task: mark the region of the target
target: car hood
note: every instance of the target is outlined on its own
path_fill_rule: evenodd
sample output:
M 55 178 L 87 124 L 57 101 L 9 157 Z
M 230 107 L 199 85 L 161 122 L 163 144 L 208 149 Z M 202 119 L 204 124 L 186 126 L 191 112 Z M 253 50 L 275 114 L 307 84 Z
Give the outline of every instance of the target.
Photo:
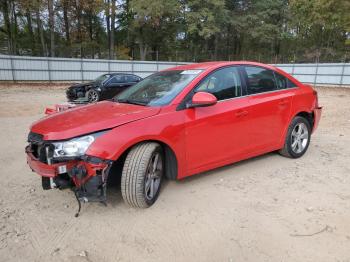
M 92 86 L 92 87 L 97 86 L 97 83 L 95 82 L 89 82 L 85 83 L 75 84 L 73 85 L 68 88 L 69 90 L 73 90 L 77 88 Z
M 150 117 L 159 113 L 160 108 L 118 103 L 110 101 L 103 101 L 98 103 L 81 106 L 50 115 L 34 123 L 31 127 L 31 132 L 42 134 L 44 140 L 63 140 L 82 135 L 116 127 L 124 124 L 145 118 Z

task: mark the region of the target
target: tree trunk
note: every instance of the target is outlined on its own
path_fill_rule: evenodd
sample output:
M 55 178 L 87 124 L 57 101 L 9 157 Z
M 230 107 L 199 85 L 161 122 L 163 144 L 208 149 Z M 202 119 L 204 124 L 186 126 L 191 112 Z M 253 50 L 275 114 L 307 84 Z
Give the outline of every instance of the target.
M 71 55 L 71 48 L 70 31 L 70 26 L 68 18 L 68 2 L 69 1 L 65 0 L 63 2 L 63 10 L 64 24 L 65 30 L 66 42 L 68 49 L 67 47 L 68 53 L 69 58 Z
M 41 48 L 41 54 L 42 56 L 46 56 L 47 55 L 45 45 L 45 41 L 43 33 L 42 25 L 41 23 L 39 7 L 37 7 L 36 12 L 37 31 L 38 37 L 40 38 Z
M 53 0 L 48 0 L 48 5 L 49 19 L 50 37 L 50 56 L 53 57 L 55 56 L 55 41 L 54 36 L 55 38 L 54 25 L 55 27 L 54 20 L 54 15 Z
M 148 47 L 146 43 L 145 45 L 141 40 L 139 44 L 140 54 L 140 60 L 145 61 L 146 59 L 147 52 L 148 50 L 147 51 Z
M 83 58 L 84 56 L 84 54 L 82 46 L 82 31 L 81 20 L 82 12 L 80 2 L 80 0 L 76 0 L 75 2 L 76 6 L 77 26 L 78 36 L 77 38 L 80 45 L 80 57 Z
M 218 33 L 214 35 L 214 60 L 217 60 L 218 58 L 218 51 L 219 39 L 219 35 Z
M 30 10 L 28 8 L 26 11 L 27 24 L 28 30 L 30 36 L 31 44 L 30 42 L 32 53 L 32 55 L 36 55 L 36 50 L 35 46 L 36 46 L 34 35 L 32 24 L 32 15 Z
M 127 18 L 127 25 L 128 25 L 132 24 L 131 23 L 130 18 L 130 2 L 129 0 L 125 0 L 125 10 Z M 131 43 L 130 42 L 130 30 L 129 26 L 128 26 L 127 30 L 126 43 L 129 48 L 130 48 L 130 52 L 133 52 L 131 51 L 133 47 Z
M 110 24 L 110 0 L 107 0 L 106 5 L 106 23 L 107 29 L 108 51 L 108 58 L 111 59 L 111 32 L 110 27 L 111 29 Z
M 5 25 L 6 35 L 7 33 L 8 50 L 9 54 L 13 54 L 13 50 L 12 35 L 10 20 L 9 11 L 8 1 L 6 0 L 4 0 L 1 5 L 3 13 Z
M 92 44 L 93 42 L 93 10 L 91 4 L 91 2 L 89 2 L 89 7 L 87 13 L 88 23 L 88 27 L 89 39 Z M 94 46 L 93 43 L 90 47 L 90 54 L 92 59 L 94 58 L 95 54 Z
M 115 46 L 114 42 L 115 24 L 115 20 L 116 4 L 116 0 L 111 0 L 111 5 L 112 3 L 111 10 L 111 27 L 110 40 L 110 44 L 112 59 L 116 58 L 115 57 L 115 50 L 114 46 Z
M 17 45 L 18 27 L 17 15 L 15 3 L 13 1 L 12 3 L 12 12 L 13 20 L 14 30 L 12 36 L 12 40 L 13 52 L 14 54 L 18 54 Z

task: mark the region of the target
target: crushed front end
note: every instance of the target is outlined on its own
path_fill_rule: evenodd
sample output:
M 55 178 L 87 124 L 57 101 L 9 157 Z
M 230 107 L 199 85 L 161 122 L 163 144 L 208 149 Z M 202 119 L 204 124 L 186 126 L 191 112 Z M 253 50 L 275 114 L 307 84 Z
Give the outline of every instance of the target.
M 102 134 L 101 132 L 64 141 L 46 141 L 41 134 L 30 132 L 28 136 L 28 145 L 25 150 L 27 157 L 27 162 L 31 169 L 42 177 L 42 185 L 44 190 L 56 188 L 62 189 L 67 188 L 73 189 L 79 201 L 88 202 L 93 201 L 106 202 L 106 189 L 108 173 L 113 161 L 85 155 L 84 153 L 89 145 L 93 142 L 94 138 Z

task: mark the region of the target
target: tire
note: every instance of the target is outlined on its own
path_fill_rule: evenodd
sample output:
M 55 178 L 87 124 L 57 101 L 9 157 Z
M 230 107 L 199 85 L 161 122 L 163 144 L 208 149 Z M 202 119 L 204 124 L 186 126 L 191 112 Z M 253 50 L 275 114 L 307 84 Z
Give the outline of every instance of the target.
M 43 190 L 48 190 L 52 189 L 51 187 L 50 178 L 48 177 L 41 177 L 42 181 L 42 186 Z
M 137 145 L 132 148 L 126 157 L 122 173 L 121 184 L 121 190 L 124 201 L 132 207 L 143 208 L 147 208 L 154 204 L 158 197 L 160 191 L 161 183 L 164 172 L 164 157 L 162 149 L 159 144 L 152 142 L 148 142 L 146 143 L 142 143 Z
M 283 156 L 291 158 L 298 158 L 302 156 L 307 150 L 310 142 L 311 134 L 311 129 L 310 124 L 304 117 L 296 116 L 291 122 L 288 129 L 286 137 L 284 147 L 278 152 Z
M 88 89 L 86 96 L 88 100 L 89 104 L 90 103 L 98 102 L 100 98 L 100 96 L 98 92 L 99 91 L 93 90 L 95 89 L 90 89 L 89 91 Z

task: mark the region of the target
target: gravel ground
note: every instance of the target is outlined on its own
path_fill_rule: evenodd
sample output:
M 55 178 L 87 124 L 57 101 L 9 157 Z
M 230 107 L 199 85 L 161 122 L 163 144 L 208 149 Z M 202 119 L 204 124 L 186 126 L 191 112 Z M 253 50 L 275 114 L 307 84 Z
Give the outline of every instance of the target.
M 319 100 L 324 109 L 319 128 L 313 136 L 308 152 L 301 158 L 296 160 L 284 158 L 275 153 L 268 154 L 176 182 L 166 182 L 155 206 L 145 210 L 133 209 L 124 204 L 119 190 L 111 190 L 107 208 L 97 203 L 84 204 L 80 218 L 73 217 L 78 206 L 71 191 L 42 191 L 40 177 L 31 172 L 26 163 L 24 149 L 30 124 L 43 116 L 43 108 L 65 100 L 63 88 L 34 85 L 26 86 L 0 86 L 0 137 L 1 141 L 0 164 L 0 261 L 228 261 L 339 261 L 346 262 L 350 260 L 350 90 L 337 88 L 319 88 Z

